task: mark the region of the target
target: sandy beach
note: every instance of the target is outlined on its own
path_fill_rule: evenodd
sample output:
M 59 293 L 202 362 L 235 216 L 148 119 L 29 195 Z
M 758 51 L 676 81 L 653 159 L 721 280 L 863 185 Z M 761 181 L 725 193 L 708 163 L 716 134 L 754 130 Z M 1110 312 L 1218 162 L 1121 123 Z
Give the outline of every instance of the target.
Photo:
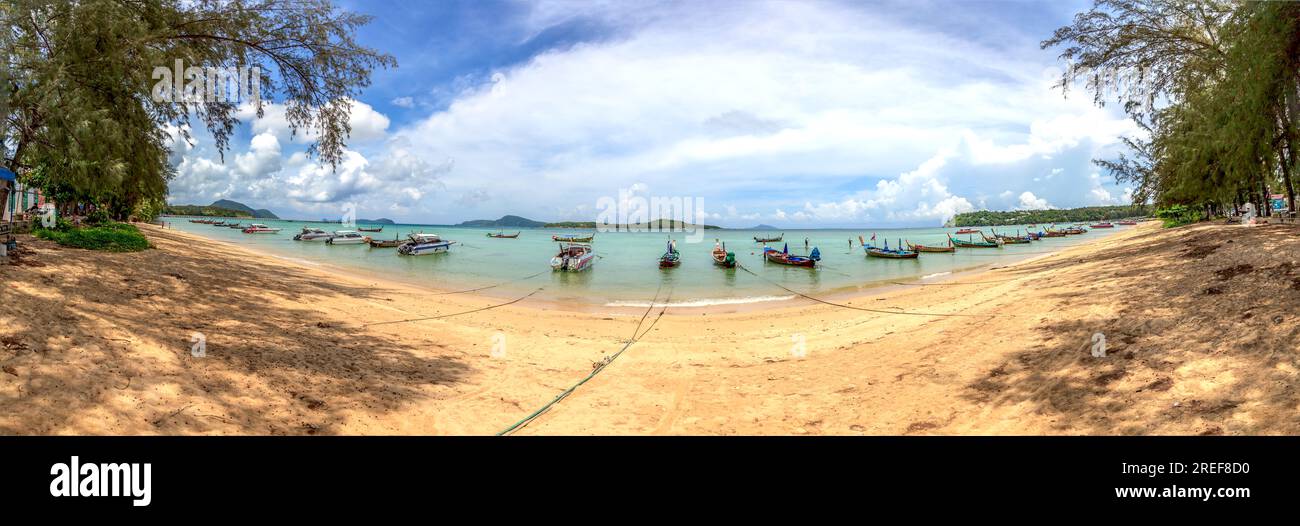
M 1203 224 L 1167 230 L 1149 222 L 1095 242 L 1008 266 L 872 291 L 826 304 L 799 299 L 770 308 L 583 311 L 540 301 L 453 294 L 313 267 L 142 224 L 155 249 L 117 255 L 72 249 L 24 236 L 19 254 L 0 270 L 5 289 L 0 312 L 0 433 L 69 435 L 494 434 L 543 406 L 638 336 L 614 363 L 515 434 L 895 435 L 900 434 L 1291 434 L 1300 433 L 1297 348 L 1300 238 L 1294 226 L 1241 227 Z M 1097 333 L 1105 335 L 1106 357 L 1092 356 Z

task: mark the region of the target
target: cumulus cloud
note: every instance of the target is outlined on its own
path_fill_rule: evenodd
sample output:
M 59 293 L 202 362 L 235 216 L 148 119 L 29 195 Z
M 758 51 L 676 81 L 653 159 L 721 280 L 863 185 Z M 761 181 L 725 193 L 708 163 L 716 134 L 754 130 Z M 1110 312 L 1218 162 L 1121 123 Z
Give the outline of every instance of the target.
M 1019 199 L 1019 208 L 1023 210 L 1041 210 L 1055 208 L 1045 199 L 1037 197 L 1031 191 L 1025 191 L 1020 194 Z
M 395 98 L 390 101 L 393 105 L 404 108 L 413 108 L 415 104 L 413 98 L 409 96 Z

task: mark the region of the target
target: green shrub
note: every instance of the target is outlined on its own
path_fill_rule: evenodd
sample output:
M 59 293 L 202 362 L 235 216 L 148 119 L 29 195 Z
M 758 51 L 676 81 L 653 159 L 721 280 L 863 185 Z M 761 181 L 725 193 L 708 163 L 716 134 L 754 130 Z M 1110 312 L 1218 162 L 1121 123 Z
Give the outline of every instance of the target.
M 1200 218 L 1200 211 L 1183 205 L 1175 205 L 1168 207 L 1156 209 L 1155 216 L 1163 220 L 1163 226 L 1167 228 L 1174 227 L 1197 222 Z
M 148 241 L 135 226 L 123 223 L 107 222 L 100 225 L 76 228 L 60 225 L 53 229 L 37 229 L 34 234 L 40 238 L 54 241 L 61 245 L 92 250 L 101 250 L 113 252 L 133 252 L 152 248 Z

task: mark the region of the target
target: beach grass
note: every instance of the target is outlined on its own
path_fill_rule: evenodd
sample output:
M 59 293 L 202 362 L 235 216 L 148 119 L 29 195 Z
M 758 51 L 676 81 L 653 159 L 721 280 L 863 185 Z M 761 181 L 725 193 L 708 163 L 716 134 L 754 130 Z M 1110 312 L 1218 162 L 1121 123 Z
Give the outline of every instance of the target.
M 151 248 L 150 243 L 136 227 L 130 224 L 114 222 L 106 222 L 92 226 L 74 227 L 65 224 L 52 228 L 39 228 L 34 233 L 37 237 L 53 241 L 61 245 L 78 248 L 115 252 L 135 252 Z

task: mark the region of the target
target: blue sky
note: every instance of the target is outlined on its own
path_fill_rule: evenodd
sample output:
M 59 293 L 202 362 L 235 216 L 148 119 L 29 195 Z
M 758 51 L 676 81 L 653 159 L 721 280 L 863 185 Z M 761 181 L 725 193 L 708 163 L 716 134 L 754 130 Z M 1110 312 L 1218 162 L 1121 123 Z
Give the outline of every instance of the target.
M 178 170 L 169 201 L 201 204 L 225 197 L 294 218 L 336 217 L 350 203 L 361 217 L 386 217 L 409 222 L 448 223 L 513 214 L 544 220 L 595 220 L 599 200 L 629 189 L 641 195 L 698 199 L 710 224 L 741 227 L 764 222 L 784 227 L 934 226 L 960 211 L 1126 204 L 1127 192 L 1089 162 L 1118 151 L 1117 136 L 1136 132 L 1115 107 L 1097 108 L 1081 90 L 1067 98 L 1050 87 L 1061 69 L 1054 50 L 1039 50 L 1038 43 L 1087 4 L 1080 2 L 761 2 L 407 1 L 343 3 L 376 18 L 357 35 L 363 44 L 395 55 L 399 68 L 375 72 L 372 85 L 355 101 L 348 155 L 336 170 L 303 155 L 309 136 L 292 136 L 275 105 L 259 120 L 248 113 L 223 161 L 201 129 L 192 144 L 177 143 L 172 159 Z

